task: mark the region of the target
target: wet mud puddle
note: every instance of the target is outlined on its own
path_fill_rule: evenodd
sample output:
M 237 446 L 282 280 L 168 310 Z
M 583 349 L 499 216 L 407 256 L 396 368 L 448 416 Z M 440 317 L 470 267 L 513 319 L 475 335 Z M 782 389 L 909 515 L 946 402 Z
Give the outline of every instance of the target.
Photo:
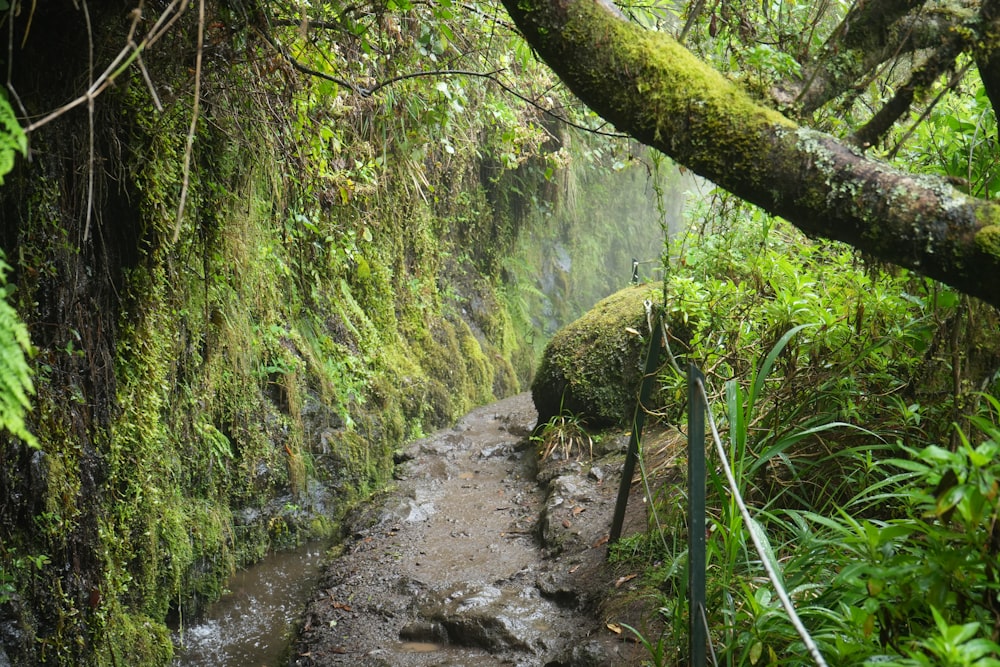
M 594 601 L 578 584 L 601 569 L 604 555 L 600 535 L 606 533 L 614 488 L 593 472 L 543 481 L 535 468 L 535 455 L 527 438 L 537 416 L 526 393 L 471 412 L 454 427 L 413 443 L 402 454 L 394 489 L 347 518 L 351 534 L 343 555 L 330 565 L 309 608 L 290 663 L 299 667 L 335 665 L 522 665 L 581 666 L 632 663 L 634 649 L 610 634 L 593 614 Z

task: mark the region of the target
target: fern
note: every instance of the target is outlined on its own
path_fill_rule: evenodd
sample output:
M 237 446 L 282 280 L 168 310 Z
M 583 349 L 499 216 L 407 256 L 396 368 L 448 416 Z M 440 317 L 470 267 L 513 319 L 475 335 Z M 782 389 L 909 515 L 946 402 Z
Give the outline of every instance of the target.
M 10 268 L 4 261 L 4 256 L 0 251 L 0 429 L 6 429 L 32 447 L 38 447 L 37 439 L 27 430 L 24 418 L 30 407 L 29 397 L 33 392 L 31 373 L 26 357 L 32 350 L 27 328 L 7 301 L 11 289 L 6 286 L 6 275 Z M 0 94 L 0 184 L 4 183 L 2 178 L 13 169 L 15 153 L 25 154 L 27 149 L 26 136 L 5 97 Z
M 0 184 L 4 183 L 2 178 L 13 169 L 15 156 L 16 153 L 26 154 L 27 148 L 27 138 L 16 118 L 12 109 L 4 96 L 0 93 Z
M 34 391 L 30 368 L 25 357 L 33 352 L 27 328 L 7 299 L 11 290 L 6 285 L 6 273 L 11 269 L 3 260 L 3 255 L 0 251 L 0 429 L 5 429 L 32 447 L 38 447 L 37 439 L 28 430 L 25 423 L 25 415 L 31 407 L 29 397 Z

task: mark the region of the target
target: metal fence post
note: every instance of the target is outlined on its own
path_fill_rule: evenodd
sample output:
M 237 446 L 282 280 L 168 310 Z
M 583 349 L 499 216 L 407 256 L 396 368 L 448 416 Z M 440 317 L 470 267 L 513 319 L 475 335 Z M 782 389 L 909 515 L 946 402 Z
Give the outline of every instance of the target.
M 700 667 L 706 665 L 707 630 L 704 623 L 706 587 L 706 481 L 705 454 L 705 413 L 707 406 L 703 397 L 704 374 L 691 363 L 688 373 L 688 509 L 689 543 L 688 566 L 689 610 L 689 666 Z
M 661 316 L 657 314 L 652 325 L 650 341 L 644 368 L 644 374 L 640 387 L 638 400 L 633 414 L 633 426 L 620 482 L 619 490 L 609 535 L 609 547 L 618 541 L 621 535 L 630 488 L 638 453 L 638 447 L 644 425 L 646 405 L 649 401 L 660 356 L 661 340 L 660 326 Z

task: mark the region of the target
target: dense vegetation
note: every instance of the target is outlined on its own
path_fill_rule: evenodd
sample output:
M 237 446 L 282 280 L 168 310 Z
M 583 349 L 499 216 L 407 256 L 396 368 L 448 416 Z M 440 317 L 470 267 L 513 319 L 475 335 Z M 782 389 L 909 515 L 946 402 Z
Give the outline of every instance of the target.
M 996 312 L 936 284 L 901 271 L 869 266 L 843 245 L 806 240 L 793 229 L 738 206 L 722 229 L 717 227 L 690 244 L 664 284 L 664 304 L 678 366 L 693 362 L 705 372 L 711 405 L 742 495 L 754 510 L 754 526 L 745 526 L 710 444 L 709 470 L 708 615 L 714 647 L 725 664 L 814 664 L 782 609 L 750 539 L 750 530 L 765 538 L 770 559 L 829 664 L 860 664 L 868 659 L 900 665 L 937 664 L 988 665 L 996 654 L 997 543 L 995 539 L 998 418 L 998 350 Z M 663 467 L 644 470 L 655 495 L 648 533 L 628 538 L 614 548 L 613 560 L 644 569 L 644 592 L 659 611 L 639 631 L 659 664 L 674 664 L 687 654 L 687 513 L 683 452 L 675 452 Z M 687 423 L 687 376 L 666 362 L 659 376 L 662 398 L 656 417 L 674 425 Z
M 344 508 L 387 482 L 397 445 L 482 403 L 527 386 L 539 350 L 558 327 L 628 280 L 630 260 L 663 257 L 662 294 L 675 354 L 704 368 L 744 496 L 758 509 L 754 526 L 744 526 L 718 476 L 711 477 L 710 622 L 715 644 L 731 665 L 808 662 L 763 578 L 745 529 L 757 529 L 830 663 L 997 665 L 1000 538 L 997 534 L 998 346 L 996 310 L 971 297 L 837 244 L 804 237 L 781 221 L 719 191 L 688 208 L 691 232 L 663 247 L 684 182 L 663 159 L 621 136 L 579 105 L 536 60 L 497 3 L 323 2 L 88 3 L 60 0 L 42 3 L 4 2 L 6 97 L 0 100 L 0 426 L 0 656 L 16 664 L 167 664 L 172 651 L 166 621 L 187 616 L 218 595 L 227 575 L 275 546 L 333 533 Z M 870 224 L 893 191 L 906 215 L 931 201 L 902 237 L 895 217 L 866 248 L 895 261 L 954 272 L 956 284 L 991 294 L 996 222 L 988 216 L 997 188 L 993 4 L 724 2 L 622 4 L 629 22 L 676 37 L 743 90 L 721 83 L 725 128 L 695 123 L 704 105 L 660 87 L 626 91 L 650 137 L 757 202 L 788 201 L 770 169 L 776 161 L 742 152 L 763 117 L 790 128 L 774 109 L 856 146 L 808 161 L 826 180 L 802 189 L 795 223 L 816 232 L 846 211 Z M 655 499 L 653 529 L 620 545 L 614 558 L 640 564 L 658 613 L 640 632 L 657 664 L 684 662 L 686 524 L 678 494 L 667 485 Z M 959 241 L 974 254 L 927 259 L 952 242 L 949 201 L 984 214 Z M 683 375 L 668 365 L 659 375 L 664 421 L 685 420 Z M 608 87 L 650 71 L 609 46 Z M 803 130 L 796 148 L 829 148 L 828 140 Z M 851 179 L 861 174 L 894 179 L 906 192 Z M 594 63 L 567 59 L 559 74 L 591 70 Z M 586 417 L 558 413 L 554 419 L 577 430 Z M 686 79 L 678 93 L 698 93 L 699 81 Z M 515 15 L 544 4 L 516 1 Z M 606 87 L 597 107 L 619 99 Z
M 654 203 L 649 159 L 634 158 L 631 144 L 575 130 L 515 96 L 572 106 L 494 12 L 401 3 L 319 7 L 306 28 L 298 5 L 206 2 L 203 17 L 188 3 L 145 5 L 139 14 L 130 2 L 67 3 L 3 3 L 7 92 L 0 109 L 0 245 L 9 265 L 0 311 L 0 587 L 1 662 L 20 664 L 167 664 L 172 651 L 166 623 L 184 621 L 219 594 L 229 574 L 271 548 L 333 533 L 344 509 L 386 483 L 400 443 L 453 420 L 473 406 L 517 391 L 530 379 L 537 350 L 555 328 L 628 279 L 630 257 L 659 256 L 665 219 Z M 620 229 L 605 223 L 609 205 L 631 222 Z M 520 74 L 493 78 L 453 73 L 506 69 Z M 563 113 L 578 125 L 594 121 L 583 109 Z
M 670 250 L 662 302 L 678 361 L 694 361 L 707 373 L 712 415 L 720 426 L 739 490 L 756 510 L 751 525 L 745 525 L 715 460 L 709 478 L 708 623 L 720 664 L 814 664 L 764 576 L 761 560 L 772 562 L 829 664 L 999 665 L 997 448 L 1000 437 L 998 322 L 994 308 L 916 274 L 933 275 L 997 304 L 994 198 L 997 186 L 997 8 L 995 2 L 709 3 L 621 3 L 618 17 L 605 4 L 516 1 L 505 3 L 530 42 L 580 97 L 612 122 L 743 198 L 788 218 L 807 233 L 845 240 L 871 256 L 810 237 L 722 192 L 692 212 L 693 234 Z M 637 631 L 655 664 L 684 664 L 687 657 L 687 527 L 683 495 L 672 482 L 658 488 L 648 532 L 617 547 L 614 558 L 644 570 L 646 589 L 659 612 Z M 663 420 L 684 424 L 686 392 L 684 373 L 668 363 L 659 375 Z M 578 428 L 589 414 L 554 416 L 542 433 Z M 764 541 L 763 556 L 751 545 L 750 532 Z M 910 267 L 915 273 L 879 263 L 879 259 Z M 635 326 L 631 314 L 618 327 Z
M 734 194 L 792 222 L 805 232 L 843 241 L 882 259 L 943 281 L 964 292 L 1000 306 L 1000 293 L 990 276 L 1000 271 L 1000 211 L 981 182 L 962 186 L 887 164 L 875 154 L 885 150 L 897 155 L 914 130 L 943 98 L 969 96 L 962 83 L 974 65 L 982 83 L 983 99 L 1000 104 L 1000 59 L 995 57 L 1000 13 L 990 0 L 980 2 L 905 0 L 805 3 L 692 2 L 685 10 L 683 28 L 669 3 L 628 6 L 636 20 L 607 2 L 562 3 L 558 0 L 505 0 L 505 5 L 529 42 L 580 98 L 610 122 Z

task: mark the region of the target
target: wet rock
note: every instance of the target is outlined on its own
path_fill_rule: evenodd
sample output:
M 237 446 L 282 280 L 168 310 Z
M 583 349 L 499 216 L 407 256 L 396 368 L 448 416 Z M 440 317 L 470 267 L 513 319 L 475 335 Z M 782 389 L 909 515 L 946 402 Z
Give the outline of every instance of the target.
M 579 475 L 566 475 L 554 479 L 550 484 L 550 496 L 558 497 L 575 504 L 592 502 L 593 498 L 593 485 L 590 481 Z
M 424 610 L 424 614 L 446 629 L 449 643 L 483 648 L 492 653 L 515 651 L 541 652 L 545 649 L 544 633 L 550 629 L 546 620 L 554 616 L 552 604 L 540 596 L 536 589 L 529 587 L 517 592 L 505 590 L 489 585 L 481 585 L 455 590 L 446 596 L 445 600 Z
M 576 550 L 588 547 L 588 537 L 583 535 L 577 523 L 577 516 L 595 501 L 596 488 L 593 482 L 578 474 L 558 476 L 549 482 L 549 491 L 540 523 L 543 545 L 554 553 L 560 553 L 569 549 Z
M 613 436 L 605 437 L 595 444 L 595 455 L 602 457 L 618 454 L 624 455 L 627 452 L 631 434 L 626 432 Z
M 404 641 L 439 643 L 446 643 L 448 639 L 448 632 L 442 624 L 437 622 L 416 621 L 408 624 L 403 627 L 399 634 L 400 639 Z
M 576 606 L 579 601 L 579 590 L 577 582 L 561 573 L 551 572 L 545 572 L 538 577 L 536 584 L 542 595 L 554 601 L 562 606 Z
M 553 480 L 562 476 L 577 474 L 583 471 L 583 465 L 580 461 L 574 460 L 565 460 L 559 461 L 553 460 L 549 460 L 539 471 L 536 476 L 536 480 L 541 484 L 548 484 Z
M 633 332 L 648 333 L 644 300 L 656 298 L 656 286 L 644 285 L 625 289 L 604 299 L 578 320 L 560 329 L 547 345 L 531 388 L 538 415 L 538 426 L 543 425 L 553 417 L 567 412 L 580 417 L 591 427 L 625 425 L 631 418 L 635 402 L 636 389 L 642 377 L 642 354 L 647 336 L 637 335 Z
M 511 450 L 507 444 L 501 444 L 494 446 L 484 447 L 480 454 L 480 458 L 485 459 L 496 457 L 505 457 L 509 455 Z
M 613 664 L 613 658 L 609 653 L 606 642 L 595 641 L 591 640 L 577 645 L 572 648 L 568 664 L 571 667 L 605 667 L 606 665 Z
M 5 619 L 0 624 L 0 667 L 9 667 L 13 664 L 7 652 L 8 648 L 17 659 L 19 655 L 24 658 L 24 662 L 19 660 L 17 664 L 27 664 L 27 657 L 30 653 L 29 645 L 34 641 L 33 636 L 26 632 L 15 619 Z M 2 613 L 13 612 L 13 609 L 4 609 Z M 16 606 L 20 607 L 19 601 Z
M 400 498 L 388 508 L 380 518 L 379 525 L 386 525 L 400 522 L 407 523 L 416 523 L 425 521 L 436 512 L 433 502 L 420 500 L 413 498 Z
M 399 595 L 417 599 L 422 598 L 426 591 L 426 585 L 421 581 L 410 577 L 400 576 L 392 587 L 393 592 Z
M 326 430 L 334 430 L 342 428 L 344 424 L 342 416 L 334 409 L 323 401 L 317 400 L 313 394 L 307 394 L 306 399 L 301 407 L 300 412 L 304 427 L 307 433 L 318 434 Z

